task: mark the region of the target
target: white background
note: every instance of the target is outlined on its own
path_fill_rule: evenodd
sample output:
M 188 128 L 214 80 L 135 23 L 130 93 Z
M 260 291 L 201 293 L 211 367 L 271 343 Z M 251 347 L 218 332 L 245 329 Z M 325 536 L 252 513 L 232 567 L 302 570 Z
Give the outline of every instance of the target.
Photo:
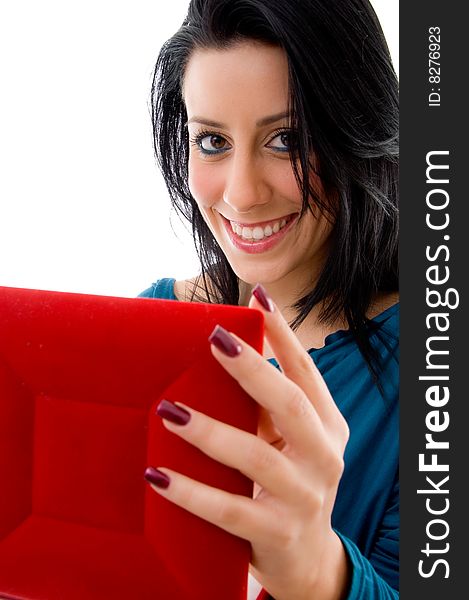
M 190 238 L 175 215 L 171 220 L 167 192 L 154 160 L 148 104 L 152 69 L 161 44 L 177 30 L 186 12 L 188 0 L 134 0 L 80 0 L 11 0 L 0 5 L 0 285 L 132 297 L 160 277 L 184 278 L 196 274 L 198 267 Z M 395 65 L 398 71 L 398 0 L 373 0 L 373 4 L 385 31 Z

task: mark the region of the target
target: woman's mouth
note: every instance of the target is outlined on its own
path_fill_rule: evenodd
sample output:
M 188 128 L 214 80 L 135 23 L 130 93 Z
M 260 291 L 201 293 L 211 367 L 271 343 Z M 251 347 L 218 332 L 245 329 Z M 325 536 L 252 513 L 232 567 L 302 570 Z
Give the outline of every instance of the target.
M 248 253 L 260 253 L 271 249 L 280 242 L 296 220 L 298 213 L 294 213 L 280 218 L 279 219 L 250 224 L 229 220 L 222 216 L 223 221 L 230 240 L 235 247 Z

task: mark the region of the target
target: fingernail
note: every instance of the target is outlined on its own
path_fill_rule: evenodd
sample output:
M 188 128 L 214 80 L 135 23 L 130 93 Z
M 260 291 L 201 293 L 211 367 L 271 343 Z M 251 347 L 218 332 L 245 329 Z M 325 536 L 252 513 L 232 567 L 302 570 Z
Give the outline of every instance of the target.
M 145 471 L 144 476 L 145 480 L 157 487 L 165 489 L 169 487 L 170 482 L 170 478 L 164 473 L 152 467 L 148 467 Z
M 213 345 L 227 356 L 231 357 L 235 357 L 241 353 L 242 347 L 225 329 L 218 325 L 217 325 L 208 339 Z
M 274 306 L 264 287 L 261 283 L 257 283 L 255 287 L 253 288 L 252 293 L 264 309 L 269 312 L 274 312 Z
M 184 425 L 188 423 L 192 415 L 186 410 L 182 408 L 167 400 L 161 400 L 156 410 L 156 414 L 165 419 L 173 423 L 180 425 Z

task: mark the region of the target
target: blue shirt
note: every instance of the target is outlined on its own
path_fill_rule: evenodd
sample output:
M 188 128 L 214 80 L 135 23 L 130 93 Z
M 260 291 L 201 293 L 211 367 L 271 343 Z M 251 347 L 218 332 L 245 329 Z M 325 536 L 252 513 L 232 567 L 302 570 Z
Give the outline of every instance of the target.
M 308 350 L 326 382 L 333 398 L 348 423 L 350 434 L 344 457 L 345 467 L 338 491 L 332 517 L 332 525 L 342 541 L 350 561 L 352 577 L 347 600 L 377 600 L 398 598 L 399 544 L 399 483 L 398 479 L 399 429 L 398 397 L 399 383 L 399 305 L 395 304 L 371 320 L 370 342 L 379 354 L 383 368 L 381 379 L 383 395 L 378 389 L 350 331 L 341 330 L 326 336 L 324 347 Z M 139 297 L 174 299 L 174 279 L 160 279 Z M 279 367 L 273 358 L 269 361 Z

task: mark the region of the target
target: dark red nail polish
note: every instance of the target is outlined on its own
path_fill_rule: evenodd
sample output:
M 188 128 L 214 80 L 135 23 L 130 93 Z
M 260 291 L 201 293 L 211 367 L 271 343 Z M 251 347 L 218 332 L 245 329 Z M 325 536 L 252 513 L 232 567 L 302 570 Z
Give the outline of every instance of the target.
M 164 473 L 152 467 L 148 467 L 145 471 L 144 476 L 145 480 L 157 487 L 165 489 L 169 487 L 170 482 L 170 478 Z
M 226 355 L 230 357 L 235 357 L 241 353 L 242 347 L 225 329 L 218 325 L 217 325 L 208 339 L 214 346 Z
M 180 425 L 184 425 L 188 423 L 192 415 L 186 410 L 182 408 L 167 400 L 161 400 L 156 410 L 156 414 L 165 419 L 173 423 Z
M 264 309 L 269 312 L 274 312 L 274 307 L 272 301 L 268 295 L 264 287 L 258 282 L 254 288 L 253 287 L 252 293 Z

